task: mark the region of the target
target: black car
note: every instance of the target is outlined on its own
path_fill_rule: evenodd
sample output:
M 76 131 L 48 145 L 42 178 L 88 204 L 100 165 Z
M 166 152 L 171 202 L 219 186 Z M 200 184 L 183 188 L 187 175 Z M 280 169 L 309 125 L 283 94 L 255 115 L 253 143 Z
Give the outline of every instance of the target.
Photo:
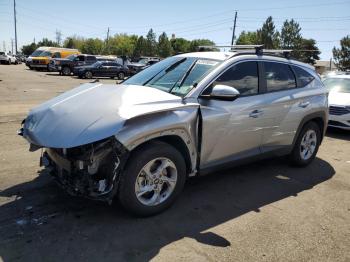
M 124 66 L 116 62 L 106 61 L 99 61 L 91 65 L 75 67 L 74 70 L 74 75 L 76 75 L 80 78 L 91 78 L 96 76 L 103 77 L 112 77 L 110 78 L 118 77 L 118 79 L 122 80 L 124 79 L 126 75 L 128 75 L 129 70 L 127 66 Z
M 97 62 L 98 60 L 96 56 L 92 55 L 80 54 L 82 55 L 71 55 L 65 58 L 60 58 L 52 59 L 49 64 L 49 70 L 52 71 L 57 71 L 61 73 L 59 74 L 66 75 L 70 75 L 74 70 L 75 66 L 80 66 L 91 65 Z

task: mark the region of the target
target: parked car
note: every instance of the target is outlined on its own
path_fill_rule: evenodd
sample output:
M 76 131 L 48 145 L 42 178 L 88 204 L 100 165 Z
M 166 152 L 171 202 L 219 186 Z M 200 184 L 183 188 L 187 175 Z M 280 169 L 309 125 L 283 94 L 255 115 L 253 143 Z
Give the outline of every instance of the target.
M 5 54 L 4 52 L 0 52 L 0 63 L 4 63 L 9 65 L 12 64 L 18 64 L 18 63 L 15 56 L 14 56 L 10 54 Z
M 74 54 L 69 56 L 65 58 L 59 58 L 51 59 L 50 63 L 49 64 L 49 71 L 57 71 L 61 74 L 66 76 L 71 74 L 76 66 L 82 66 L 94 64 L 97 60 L 96 56 L 83 54 L 79 55 Z
M 145 58 L 141 58 L 138 62 L 128 62 L 127 65 L 130 71 L 130 74 L 133 75 L 139 72 L 156 63 L 160 61 L 160 59 L 159 58 L 149 57 L 143 57 Z
M 64 58 L 70 55 L 75 54 L 80 54 L 80 53 L 77 49 L 61 48 L 53 47 L 51 47 L 41 52 L 39 56 L 34 57 L 33 56 L 29 65 L 30 68 L 39 69 L 49 70 L 49 63 L 51 58 Z
M 347 130 L 350 130 L 350 74 L 337 74 L 339 75 L 334 75 L 327 78 L 323 80 L 324 85 L 329 91 L 329 119 L 328 126 L 339 128 Z
M 74 68 L 74 75 L 76 75 L 80 78 L 104 77 L 109 77 L 113 78 L 117 77 L 118 79 L 123 80 L 128 73 L 129 68 L 128 70 L 127 66 L 124 66 L 116 62 L 110 61 L 99 61 L 91 65 L 81 66 L 79 66 Z
M 30 151 L 45 148 L 41 161 L 57 180 L 60 185 L 72 194 L 110 202 L 114 197 L 118 197 L 122 205 L 135 214 L 145 216 L 158 213 L 170 206 L 180 194 L 188 177 L 204 174 L 240 163 L 276 155 L 287 155 L 292 163 L 299 166 L 305 166 L 311 163 L 315 157 L 327 126 L 328 116 L 327 91 L 313 67 L 293 60 L 257 52 L 249 51 L 188 53 L 168 58 L 131 77 L 118 86 L 95 83 L 84 84 L 57 97 L 31 110 L 19 132 L 30 144 Z

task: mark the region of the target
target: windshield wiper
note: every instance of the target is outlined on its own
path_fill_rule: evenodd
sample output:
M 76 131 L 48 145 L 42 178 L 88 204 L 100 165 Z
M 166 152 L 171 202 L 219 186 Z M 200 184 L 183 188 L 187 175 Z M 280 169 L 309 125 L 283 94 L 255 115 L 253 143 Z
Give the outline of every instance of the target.
M 167 73 L 175 68 L 180 64 L 186 60 L 188 58 L 184 58 L 182 59 L 181 59 L 177 61 L 173 64 L 169 66 L 164 70 L 165 72 L 166 73 Z M 162 72 L 163 72 L 163 68 L 161 71 L 156 74 L 144 83 L 143 86 L 147 85 L 150 81 L 151 81 Z
M 177 87 L 181 87 L 186 79 L 193 69 L 197 62 L 198 61 L 194 61 L 185 73 L 181 80 L 180 79 L 180 83 L 177 85 L 177 82 L 173 85 L 169 91 L 169 93 L 172 93 L 172 90 L 177 86 Z

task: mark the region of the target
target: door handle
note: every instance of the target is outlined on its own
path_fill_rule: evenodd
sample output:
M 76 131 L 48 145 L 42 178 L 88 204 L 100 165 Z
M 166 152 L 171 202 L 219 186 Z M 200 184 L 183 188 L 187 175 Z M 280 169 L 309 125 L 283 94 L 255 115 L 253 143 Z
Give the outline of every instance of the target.
M 249 115 L 249 117 L 256 118 L 257 118 L 262 115 L 263 115 L 263 111 L 261 110 L 256 110 L 252 111 Z
M 309 106 L 310 102 L 308 101 L 304 101 L 299 103 L 299 107 L 303 108 L 307 108 L 305 107 Z

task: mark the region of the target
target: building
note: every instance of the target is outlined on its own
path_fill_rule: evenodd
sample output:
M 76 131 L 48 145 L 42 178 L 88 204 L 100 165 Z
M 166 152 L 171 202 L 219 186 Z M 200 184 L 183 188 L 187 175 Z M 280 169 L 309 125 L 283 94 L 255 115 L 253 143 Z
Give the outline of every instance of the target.
M 332 71 L 337 70 L 337 68 L 331 58 L 329 61 L 319 60 L 317 60 L 315 65 L 314 66 L 318 74 L 323 74 L 328 71 Z

